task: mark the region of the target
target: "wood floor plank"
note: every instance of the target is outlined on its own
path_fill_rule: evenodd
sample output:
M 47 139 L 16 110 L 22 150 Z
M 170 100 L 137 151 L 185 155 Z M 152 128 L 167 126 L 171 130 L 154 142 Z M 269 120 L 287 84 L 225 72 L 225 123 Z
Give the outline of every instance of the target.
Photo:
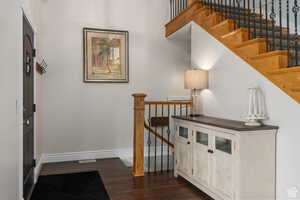
M 212 200 L 212 199 L 186 181 L 182 178 L 175 178 L 171 172 L 157 173 L 147 174 L 143 177 L 133 177 L 132 175 L 131 168 L 126 167 L 119 158 L 113 158 L 109 159 L 100 159 L 93 163 L 84 163 L 80 164 L 76 162 L 49 163 L 42 166 L 41 175 L 49 175 L 71 173 L 93 171 L 98 170 L 101 176 L 111 200 Z

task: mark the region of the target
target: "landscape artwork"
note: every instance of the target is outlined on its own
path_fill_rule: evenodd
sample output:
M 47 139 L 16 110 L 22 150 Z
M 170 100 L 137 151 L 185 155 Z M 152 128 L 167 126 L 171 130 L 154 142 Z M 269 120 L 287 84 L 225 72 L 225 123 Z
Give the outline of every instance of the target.
M 84 82 L 125 82 L 125 83 L 129 82 L 128 65 L 128 31 L 108 30 L 98 29 L 84 28 L 83 32 L 84 34 Z

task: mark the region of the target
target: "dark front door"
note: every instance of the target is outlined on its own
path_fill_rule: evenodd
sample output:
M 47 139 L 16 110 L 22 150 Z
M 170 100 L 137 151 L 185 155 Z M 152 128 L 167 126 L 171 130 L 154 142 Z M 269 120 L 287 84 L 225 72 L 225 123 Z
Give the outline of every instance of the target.
M 34 54 L 34 33 L 32 28 L 25 16 L 23 18 L 23 118 L 24 122 L 23 129 L 23 182 L 24 190 L 23 188 L 24 195 L 24 199 L 27 200 L 30 194 L 33 187 L 34 181 L 34 169 L 35 165 L 34 156 L 34 99 Z

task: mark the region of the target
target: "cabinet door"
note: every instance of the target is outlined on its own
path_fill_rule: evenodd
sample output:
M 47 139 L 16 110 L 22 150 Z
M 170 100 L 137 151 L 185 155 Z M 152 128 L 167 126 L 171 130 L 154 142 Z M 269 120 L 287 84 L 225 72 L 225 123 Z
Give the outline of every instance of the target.
M 176 170 L 182 174 L 186 175 L 187 176 L 191 176 L 192 174 L 192 170 L 191 143 L 189 139 L 190 139 L 190 130 L 186 127 L 179 125 L 177 126 L 176 145 L 175 149 L 176 155 Z
M 214 149 L 211 157 L 212 159 L 212 187 L 222 196 L 226 199 L 232 199 L 233 195 L 234 184 L 235 162 L 235 156 L 234 147 L 235 143 L 234 141 L 234 137 L 229 134 L 214 132 L 214 139 L 213 143 Z
M 211 146 L 211 139 L 213 138 L 210 133 L 209 135 L 209 130 L 207 129 L 199 129 L 201 128 L 193 130 L 194 139 L 193 148 L 193 175 L 195 179 L 196 180 L 201 184 L 207 186 L 209 185 L 210 173 L 210 155 L 208 151 Z

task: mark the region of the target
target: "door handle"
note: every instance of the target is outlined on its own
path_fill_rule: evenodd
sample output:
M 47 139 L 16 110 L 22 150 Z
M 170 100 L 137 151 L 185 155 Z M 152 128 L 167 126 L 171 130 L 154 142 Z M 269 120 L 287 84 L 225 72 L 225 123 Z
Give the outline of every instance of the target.
M 208 153 L 214 153 L 214 151 L 210 149 L 209 148 Z
M 24 125 L 29 126 L 30 124 L 30 120 L 26 120 L 24 123 Z

